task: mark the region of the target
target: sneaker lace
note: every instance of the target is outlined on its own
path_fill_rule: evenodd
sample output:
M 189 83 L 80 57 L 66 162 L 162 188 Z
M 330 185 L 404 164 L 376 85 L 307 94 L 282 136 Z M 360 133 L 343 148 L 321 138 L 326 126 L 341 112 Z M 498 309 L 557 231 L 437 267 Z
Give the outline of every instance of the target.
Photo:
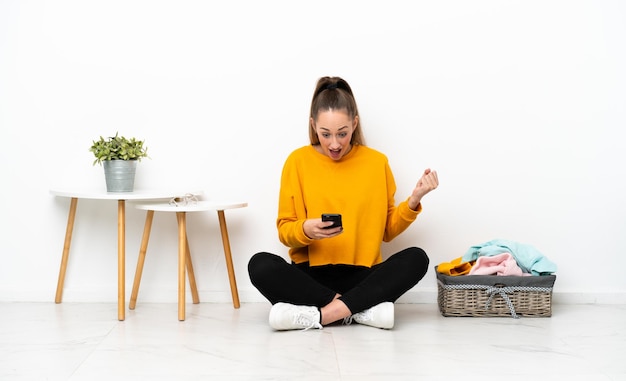
M 356 314 L 358 315 L 358 319 L 362 321 L 373 321 L 373 316 L 374 314 L 371 308 Z
M 358 322 L 371 321 L 373 320 L 373 311 L 370 309 L 368 309 L 363 311 L 347 317 L 343 319 L 343 324 L 346 325 L 350 325 L 354 321 Z
M 322 329 L 323 328 L 321 324 L 313 319 L 312 320 L 310 316 L 300 313 L 294 317 L 294 325 L 297 325 L 303 327 L 303 331 L 306 331 L 312 328 Z
M 344 325 L 348 325 L 352 324 L 353 321 L 360 322 L 371 321 L 373 320 L 373 312 L 370 308 L 361 312 L 355 314 L 348 317 L 344 318 L 343 323 Z

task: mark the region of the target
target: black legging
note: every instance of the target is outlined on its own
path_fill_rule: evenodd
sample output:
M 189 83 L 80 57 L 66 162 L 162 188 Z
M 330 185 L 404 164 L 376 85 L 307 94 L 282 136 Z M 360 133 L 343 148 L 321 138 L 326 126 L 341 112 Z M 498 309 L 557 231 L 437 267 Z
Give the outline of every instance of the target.
M 252 283 L 272 304 L 283 302 L 299 305 L 315 306 L 320 308 L 328 304 L 339 294 L 341 299 L 352 313 L 357 313 L 383 302 L 394 302 L 422 279 L 428 270 L 429 258 L 421 248 L 410 247 L 391 256 L 386 260 L 370 268 L 361 266 L 342 265 L 310 266 L 308 262 L 300 264 L 290 264 L 283 258 L 277 255 L 265 252 L 256 253 L 250 260 L 248 266 L 249 275 Z

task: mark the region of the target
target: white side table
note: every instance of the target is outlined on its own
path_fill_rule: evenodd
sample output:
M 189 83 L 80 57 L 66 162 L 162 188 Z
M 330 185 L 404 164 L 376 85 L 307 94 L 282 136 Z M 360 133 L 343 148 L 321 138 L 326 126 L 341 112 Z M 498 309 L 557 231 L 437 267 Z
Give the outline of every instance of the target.
M 176 213 L 178 224 L 178 319 L 181 321 L 185 320 L 185 270 L 189 275 L 189 280 L 194 304 L 199 303 L 198 295 L 189 248 L 186 229 L 186 213 L 193 212 L 217 211 L 232 297 L 234 308 L 239 308 L 240 304 L 229 239 L 224 211 L 230 209 L 247 207 L 247 202 L 196 201 L 185 204 L 173 205 L 166 203 L 140 203 L 135 205 L 138 209 L 142 209 L 147 211 L 143 237 L 141 244 L 129 308 L 134 309 L 135 307 L 149 239 L 154 211 Z
M 122 321 L 125 320 L 125 204 L 126 200 L 160 200 L 183 196 L 189 192 L 184 192 L 168 190 L 139 190 L 132 192 L 108 192 L 104 190 L 62 189 L 51 189 L 50 193 L 59 197 L 66 197 L 71 199 L 61 263 L 55 299 L 55 303 L 61 303 L 65 276 L 69 257 L 69 253 L 78 199 L 111 200 L 117 201 L 118 207 L 118 320 Z M 190 192 L 197 195 L 202 194 L 202 192 Z

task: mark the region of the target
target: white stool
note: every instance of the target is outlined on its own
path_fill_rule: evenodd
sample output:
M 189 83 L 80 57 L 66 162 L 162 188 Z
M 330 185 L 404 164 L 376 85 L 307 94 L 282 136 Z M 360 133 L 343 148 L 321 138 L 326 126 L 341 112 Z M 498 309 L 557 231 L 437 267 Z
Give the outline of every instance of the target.
M 194 305 L 198 304 L 199 300 L 186 232 L 186 212 L 202 212 L 212 210 L 217 210 L 221 234 L 234 308 L 239 308 L 240 305 L 227 228 L 224 211 L 230 209 L 246 207 L 248 202 L 227 202 L 197 201 L 184 204 L 154 203 L 143 203 L 134 205 L 139 209 L 147 210 L 146 219 L 138 260 L 129 308 L 133 310 L 136 304 L 142 272 L 146 254 L 154 212 L 176 212 L 178 227 L 178 320 L 185 321 L 185 270 L 187 270 Z

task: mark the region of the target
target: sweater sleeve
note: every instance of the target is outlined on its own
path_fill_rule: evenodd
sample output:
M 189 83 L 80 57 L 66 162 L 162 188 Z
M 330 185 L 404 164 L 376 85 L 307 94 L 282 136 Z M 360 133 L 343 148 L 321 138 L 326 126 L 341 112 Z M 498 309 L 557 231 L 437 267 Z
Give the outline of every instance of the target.
M 396 186 L 393 174 L 389 166 L 386 166 L 387 176 L 387 192 L 388 204 L 387 221 L 383 237 L 383 241 L 388 242 L 392 240 L 404 231 L 416 220 L 417 216 L 422 210 L 421 202 L 418 206 L 417 212 L 408 207 L 408 198 L 403 201 L 397 206 L 395 204 L 395 198 Z
M 292 248 L 297 248 L 304 247 L 310 244 L 313 240 L 308 237 L 304 234 L 303 225 L 306 220 L 306 211 L 304 205 L 300 180 L 294 158 L 291 157 L 287 159 L 283 168 L 279 197 L 279 202 L 277 224 L 279 239 L 286 246 Z

